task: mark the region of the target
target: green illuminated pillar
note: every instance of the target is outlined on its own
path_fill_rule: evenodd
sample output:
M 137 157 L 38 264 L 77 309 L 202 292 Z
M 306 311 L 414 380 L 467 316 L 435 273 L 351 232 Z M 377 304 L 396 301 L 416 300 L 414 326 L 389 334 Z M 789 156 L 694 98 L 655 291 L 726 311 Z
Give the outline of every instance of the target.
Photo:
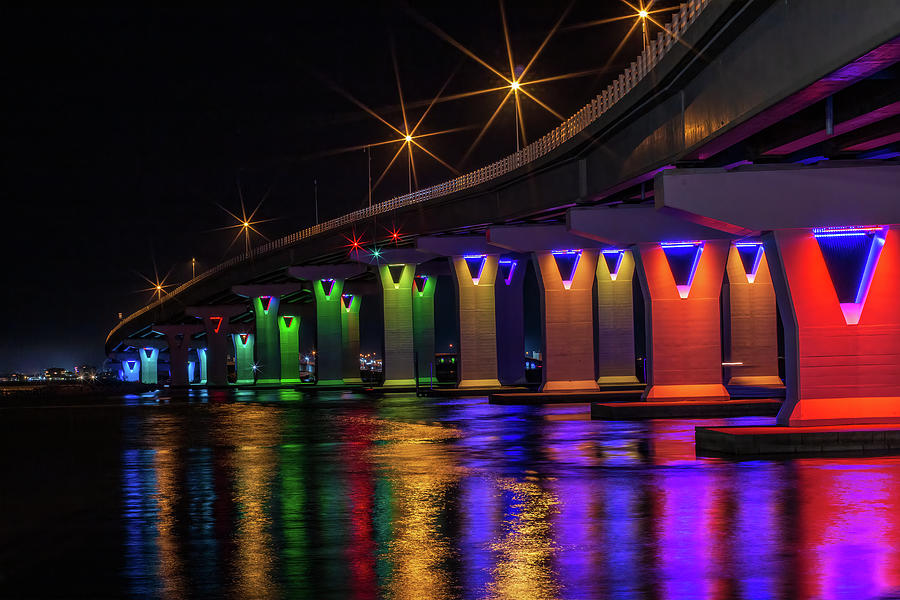
M 236 384 L 241 385 L 253 384 L 255 382 L 254 363 L 254 334 L 246 333 L 233 333 L 232 338 L 234 343 L 235 353 L 235 362 Z
M 299 339 L 300 317 L 293 315 L 280 315 L 278 320 L 281 373 L 281 383 L 299 383 Z
M 360 374 L 360 356 L 359 312 L 362 299 L 360 295 L 342 294 L 341 312 L 342 362 L 342 375 L 345 383 L 363 383 Z
M 140 377 L 141 383 L 148 384 L 156 384 L 158 381 L 158 365 L 159 349 L 152 347 L 142 347 L 138 349 L 141 366 L 140 367 Z
M 251 302 L 255 318 L 256 331 L 254 343 L 256 347 L 258 384 L 276 384 L 280 382 L 280 364 L 278 311 L 281 300 L 276 296 L 263 295 L 251 298 Z
M 343 283 L 342 279 L 325 278 L 318 280 L 313 280 L 312 285 L 316 301 L 317 327 L 316 345 L 317 377 L 317 384 L 332 385 L 339 385 L 343 383 L 342 376 L 342 353 L 341 312 Z
M 414 349 L 418 359 L 418 378 L 428 380 L 429 376 L 433 376 L 433 371 L 429 365 L 434 361 L 435 349 L 434 314 L 434 297 L 436 282 L 436 277 L 419 273 L 414 279 L 412 293 L 413 320 L 414 336 Z
M 383 364 L 385 379 L 384 386 L 403 386 L 415 384 L 414 361 L 414 347 L 413 306 L 412 291 L 414 283 L 415 264 L 402 264 L 380 265 L 378 269 L 383 292 L 384 328 L 384 349 Z M 432 305 L 432 322 L 433 320 L 433 303 Z
M 199 384 L 204 386 L 207 382 L 207 348 L 197 348 L 198 361 L 200 365 L 200 379 Z
M 236 294 L 250 299 L 255 319 L 255 349 L 257 384 L 280 384 L 282 372 L 281 363 L 282 351 L 280 346 L 279 337 L 281 327 L 279 313 L 283 297 L 301 290 L 303 285 L 297 283 L 274 283 L 270 284 L 239 285 L 233 286 L 232 291 Z M 298 376 L 294 375 L 292 379 L 295 383 Z

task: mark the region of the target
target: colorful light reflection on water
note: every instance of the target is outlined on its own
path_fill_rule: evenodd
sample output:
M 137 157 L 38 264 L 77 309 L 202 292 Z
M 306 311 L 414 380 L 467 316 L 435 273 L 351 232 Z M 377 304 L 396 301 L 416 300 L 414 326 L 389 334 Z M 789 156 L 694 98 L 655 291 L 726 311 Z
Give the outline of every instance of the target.
M 591 422 L 583 405 L 520 408 L 487 405 L 483 399 L 431 400 L 402 395 L 380 398 L 270 391 L 205 394 L 176 399 L 151 394 L 83 408 L 3 409 L 0 433 L 12 450 L 2 457 L 4 535 L 0 595 L 183 597 L 448 598 L 864 598 L 886 596 L 900 591 L 900 459 L 871 457 L 734 462 L 693 456 L 693 421 Z M 767 419 L 736 419 L 727 422 L 758 423 Z

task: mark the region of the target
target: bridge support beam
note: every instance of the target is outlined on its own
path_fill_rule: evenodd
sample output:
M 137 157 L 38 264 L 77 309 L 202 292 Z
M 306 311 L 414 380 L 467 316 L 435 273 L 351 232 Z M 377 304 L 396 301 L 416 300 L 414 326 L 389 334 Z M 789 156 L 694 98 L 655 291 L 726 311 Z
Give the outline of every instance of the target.
M 140 381 L 140 367 L 141 363 L 137 353 L 117 353 L 112 357 L 120 361 L 121 365 L 121 380 L 124 382 L 136 382 Z
M 196 349 L 200 372 L 198 384 L 202 385 L 206 385 L 208 376 L 207 365 L 207 349 L 204 347 L 199 347 Z
M 301 320 L 299 315 L 285 313 L 293 311 L 286 310 L 283 306 L 278 318 L 280 365 L 280 382 L 283 384 L 300 383 L 299 372 L 299 336 Z
M 357 264 L 341 264 L 339 265 L 305 266 L 290 267 L 289 274 L 293 277 L 310 281 L 315 298 L 316 310 L 316 355 L 317 383 L 324 385 L 340 385 L 344 383 L 343 374 L 342 297 L 345 279 L 364 273 L 365 268 Z
M 343 293 L 341 300 L 341 326 L 342 348 L 342 378 L 345 383 L 362 383 L 360 363 L 360 345 L 359 314 L 362 298 L 360 294 Z
M 727 400 L 729 396 L 722 382 L 720 297 L 727 254 L 732 235 L 643 206 L 611 208 L 606 207 L 570 209 L 567 216 L 569 230 L 598 241 L 618 245 L 630 245 L 644 298 L 647 345 L 647 386 L 644 399 L 658 401 L 693 399 Z
M 434 374 L 429 365 L 434 361 L 435 349 L 434 310 L 434 299 L 437 277 L 430 273 L 417 272 L 413 281 L 412 298 L 413 324 L 413 341 L 417 367 L 416 376 L 421 380 L 429 381 L 429 377 Z M 417 267 L 417 271 L 422 268 Z
M 206 331 L 206 342 L 205 361 L 201 358 L 201 363 L 206 361 L 206 385 L 213 386 L 228 386 L 228 380 L 226 359 L 232 347 L 230 318 L 245 312 L 245 307 L 241 305 L 213 305 L 207 306 L 187 307 L 186 314 L 200 318 Z
M 634 299 L 633 281 L 635 261 L 630 249 L 606 249 L 601 251 L 597 266 L 598 334 L 598 385 L 610 385 L 628 383 L 637 383 L 635 357 L 633 303 Z
M 528 257 L 516 254 L 501 257 L 498 263 L 498 273 L 495 283 L 496 336 L 497 340 L 497 374 L 501 385 L 520 385 L 526 383 L 524 358 L 525 348 L 524 325 L 524 283 Z
M 727 314 L 723 321 L 725 328 L 725 362 L 734 364 L 725 368 L 731 374 L 727 379 L 728 385 L 755 386 L 783 386 L 778 367 L 778 341 L 775 293 L 764 248 L 761 242 L 742 241 L 730 247 L 726 267 L 728 277 Z
M 417 240 L 417 248 L 448 257 L 457 297 L 459 346 L 457 366 L 458 370 L 458 387 L 463 388 L 499 387 L 498 370 L 498 353 L 496 329 L 496 293 L 495 289 L 501 248 L 487 244 L 484 236 L 461 236 L 422 237 Z M 420 370 L 423 365 L 420 356 Z
M 124 343 L 135 348 L 140 362 L 140 381 L 145 384 L 154 385 L 158 383 L 158 366 L 160 350 L 167 345 L 165 341 L 157 339 L 144 339 L 137 338 L 126 340 Z
M 255 319 L 255 347 L 257 370 L 257 382 L 261 384 L 277 384 L 281 382 L 281 360 L 279 312 L 282 297 L 301 290 L 303 285 L 297 283 L 283 284 L 243 285 L 233 286 L 232 291 L 236 294 L 250 299 Z
M 645 301 L 648 338 L 648 386 L 643 398 L 656 401 L 695 399 L 711 399 L 726 400 L 730 397 L 722 382 L 720 314 L 720 296 L 729 242 L 720 240 L 707 240 L 698 242 L 663 244 L 639 244 L 636 261 Z
M 535 252 L 533 260 L 537 269 L 539 286 L 541 293 L 541 322 L 543 333 L 543 381 L 540 391 L 592 390 L 598 387 L 594 375 L 593 334 L 593 282 L 599 253 L 595 249 L 577 249 Z M 559 264 L 562 259 L 576 262 L 571 272 L 563 273 L 570 268 L 567 264 Z
M 784 330 L 786 399 L 776 420 L 780 426 L 900 422 L 900 315 L 895 302 L 900 293 L 900 205 L 895 194 L 900 184 L 900 166 L 867 162 L 852 166 L 792 167 L 728 171 L 720 170 L 673 170 L 655 176 L 656 205 L 699 223 L 706 223 L 722 230 L 744 233 L 767 231 L 765 248 Z
M 415 352 L 412 301 L 412 290 L 414 285 L 415 263 L 394 264 L 377 266 L 378 275 L 382 285 L 384 321 L 384 344 L 383 367 L 386 387 L 415 385 L 414 356 Z
M 416 384 L 415 358 L 417 350 L 416 341 L 413 292 L 416 288 L 416 265 L 431 259 L 433 255 L 415 250 L 399 249 L 384 249 L 378 257 L 360 257 L 360 261 L 370 264 L 375 268 L 383 297 L 383 367 L 385 387 L 411 386 Z M 433 292 L 429 295 L 423 290 L 423 296 L 418 299 L 422 304 L 418 310 L 420 328 L 431 328 L 431 348 L 420 348 L 420 364 L 430 362 L 422 360 L 422 354 L 430 352 L 433 358 Z M 429 314 L 432 318 L 429 323 L 427 319 Z M 430 312 L 427 303 L 431 303 Z M 429 279 L 426 274 L 425 283 Z M 426 333 L 422 339 L 427 339 Z
M 896 307 L 900 293 L 900 233 L 895 226 L 846 239 L 845 245 L 860 243 L 871 244 L 863 273 L 861 282 L 853 281 L 857 302 L 843 302 L 839 292 L 846 278 L 846 265 L 829 265 L 819 242 L 810 230 L 782 230 L 770 235 L 766 243 L 768 255 L 773 256 L 772 271 L 785 331 L 787 397 L 776 421 L 781 425 L 822 425 L 836 423 L 871 423 L 900 422 L 900 310 Z
M 238 385 L 250 385 L 256 382 L 256 374 L 257 368 L 254 362 L 254 349 L 255 335 L 249 332 L 232 333 L 232 338 L 235 350 L 234 361 L 236 379 L 235 383 Z
M 541 294 L 541 313 L 543 368 L 542 391 L 597 390 L 598 386 L 595 377 L 593 343 L 593 286 L 599 253 L 598 244 L 568 232 L 564 226 L 548 226 L 499 227 L 489 229 L 487 239 L 490 244 L 521 252 L 531 251 Z
M 164 335 L 168 346 L 171 375 L 170 387 L 184 387 L 188 386 L 192 378 L 188 368 L 189 352 L 192 345 L 191 337 L 203 330 L 203 325 L 198 324 L 194 325 L 155 325 L 153 330 Z

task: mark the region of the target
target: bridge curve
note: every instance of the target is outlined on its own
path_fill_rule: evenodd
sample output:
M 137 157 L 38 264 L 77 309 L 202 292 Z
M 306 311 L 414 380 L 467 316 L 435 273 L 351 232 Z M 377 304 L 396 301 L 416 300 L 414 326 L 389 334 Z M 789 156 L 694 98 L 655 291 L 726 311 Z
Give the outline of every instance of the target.
M 900 53 L 900 17 L 887 0 L 862 3 L 846 0 L 788 3 L 765 0 L 689 0 L 640 56 L 602 93 L 558 127 L 516 153 L 465 175 L 293 233 L 217 265 L 120 321 L 108 334 L 105 347 L 110 353 L 126 339 L 156 323 L 165 323 L 180 317 L 188 306 L 208 303 L 220 291 L 281 272 L 291 265 L 333 262 L 345 254 L 345 237 L 354 226 L 386 214 L 403 218 L 408 240 L 421 235 L 482 230 L 489 225 L 537 221 L 562 222 L 567 207 L 648 200 L 654 174 L 662 169 L 721 166 L 746 160 L 757 153 L 745 141 L 825 98 L 896 62 Z M 839 23 L 825 15 L 844 14 Z

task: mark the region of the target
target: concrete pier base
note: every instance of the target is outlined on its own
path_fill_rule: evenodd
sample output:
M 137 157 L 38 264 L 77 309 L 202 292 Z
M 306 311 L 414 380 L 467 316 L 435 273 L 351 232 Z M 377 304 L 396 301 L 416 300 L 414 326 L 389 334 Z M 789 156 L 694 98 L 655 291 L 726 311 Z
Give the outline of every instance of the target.
M 895 453 L 900 451 L 900 424 L 871 424 L 864 425 L 788 426 L 710 427 L 698 427 L 695 431 L 697 453 L 737 455 L 808 454 L 830 452 L 860 452 Z
M 775 416 L 782 405 L 781 400 L 765 399 L 731 400 L 720 401 L 707 399 L 695 400 L 680 401 L 649 401 L 610 403 L 596 403 L 591 405 L 591 418 L 602 420 L 631 420 L 685 418 L 712 418 L 746 416 Z

